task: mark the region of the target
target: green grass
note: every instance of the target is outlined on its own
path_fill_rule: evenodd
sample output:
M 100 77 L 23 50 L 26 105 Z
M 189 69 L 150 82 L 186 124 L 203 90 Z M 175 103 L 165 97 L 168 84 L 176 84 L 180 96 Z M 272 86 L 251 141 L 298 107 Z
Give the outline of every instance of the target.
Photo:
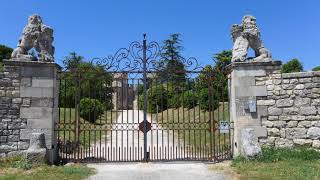
M 41 180 L 45 179 L 52 180 L 70 179 L 71 180 L 86 179 L 89 175 L 93 175 L 95 172 L 93 169 L 89 168 L 84 165 L 76 165 L 78 164 L 67 166 L 50 166 L 43 163 L 39 164 L 33 164 L 24 159 L 22 156 L 12 156 L 14 157 L 2 158 L 0 160 L 0 180 L 17 180 L 21 179 L 32 180 Z M 26 163 L 29 164 L 28 167 L 22 165 Z
M 180 126 L 168 126 L 170 130 L 171 129 L 178 133 L 180 137 L 188 144 L 192 146 L 197 146 L 206 144 L 206 146 L 210 146 L 210 139 L 211 139 L 216 151 L 226 150 L 229 149 L 229 133 L 225 134 L 220 134 L 218 129 L 218 125 L 220 121 L 229 121 L 228 103 L 220 103 L 220 106 L 211 114 L 207 111 L 203 111 L 197 106 L 191 109 L 183 108 L 182 107 L 175 109 L 169 109 L 157 114 L 154 114 L 155 117 L 160 124 L 164 124 L 166 127 L 166 124 L 180 124 Z M 187 125 L 191 124 L 191 128 L 181 126 L 181 125 Z M 209 123 L 206 122 L 210 121 L 215 123 L 211 123 L 211 131 L 209 131 L 210 127 Z M 202 128 L 192 128 L 202 124 Z
M 117 117 L 115 111 L 105 111 L 105 112 L 95 123 L 91 123 L 81 118 L 75 111 L 75 109 L 71 108 L 60 108 L 59 115 L 60 113 L 60 120 L 59 122 L 60 126 L 60 130 L 58 134 L 59 135 L 59 139 L 63 141 L 64 140 L 77 141 L 79 140 L 81 146 L 85 146 L 87 147 L 93 142 L 97 140 L 100 140 L 105 134 L 106 124 L 112 124 L 112 122 L 116 121 Z
M 320 179 L 320 152 L 315 150 L 303 148 L 296 148 L 294 149 L 263 149 L 263 152 L 259 155 L 257 157 L 248 159 L 241 157 L 233 160 L 232 165 L 239 176 L 239 179 L 266 179 L 271 180 L 273 179 L 304 180 Z

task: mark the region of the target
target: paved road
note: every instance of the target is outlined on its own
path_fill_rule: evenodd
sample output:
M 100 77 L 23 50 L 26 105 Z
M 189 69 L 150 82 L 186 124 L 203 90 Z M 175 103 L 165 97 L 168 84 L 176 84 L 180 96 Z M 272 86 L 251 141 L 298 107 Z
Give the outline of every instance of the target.
M 129 163 L 123 164 L 120 163 L 116 164 L 88 164 L 88 166 L 97 169 L 97 174 L 88 179 L 95 180 L 105 179 L 110 180 L 210 180 L 223 180 L 228 178 L 221 172 L 208 170 L 208 165 L 200 163 Z

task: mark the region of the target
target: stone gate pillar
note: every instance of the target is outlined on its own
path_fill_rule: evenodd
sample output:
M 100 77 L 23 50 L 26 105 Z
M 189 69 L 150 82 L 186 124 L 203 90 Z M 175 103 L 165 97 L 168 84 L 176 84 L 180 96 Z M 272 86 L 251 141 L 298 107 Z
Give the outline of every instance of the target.
M 58 118 L 58 96 L 59 90 L 57 80 L 57 72 L 60 68 L 56 63 L 52 62 L 33 61 L 20 59 L 16 58 L 17 59 L 5 60 L 4 62 L 5 72 L 10 76 L 16 76 L 17 82 L 18 90 L 13 101 L 17 101 L 19 105 L 18 118 L 11 121 L 15 121 L 19 120 L 26 123 L 26 126 L 21 127 L 14 127 L 15 129 L 19 129 L 19 142 L 29 142 L 32 133 L 45 133 L 45 142 L 47 150 L 47 154 L 49 161 L 53 161 L 55 157 L 55 151 L 57 144 L 54 129 L 55 123 Z M 28 147 L 20 148 L 22 147 L 17 147 L 18 152 L 27 148 Z
M 250 150 L 251 146 L 258 145 L 258 138 L 267 136 L 267 129 L 261 125 L 262 117 L 268 114 L 267 104 L 262 104 L 258 102 L 267 102 L 265 101 L 259 101 L 267 98 L 267 85 L 259 83 L 259 78 L 264 78 L 272 74 L 279 73 L 281 62 L 279 61 L 268 61 L 264 62 L 254 61 L 247 61 L 245 62 L 234 62 L 229 66 L 230 70 L 229 81 L 230 113 L 230 119 L 233 124 L 234 129 L 233 136 L 233 149 L 234 157 L 241 155 L 246 155 L 245 148 Z

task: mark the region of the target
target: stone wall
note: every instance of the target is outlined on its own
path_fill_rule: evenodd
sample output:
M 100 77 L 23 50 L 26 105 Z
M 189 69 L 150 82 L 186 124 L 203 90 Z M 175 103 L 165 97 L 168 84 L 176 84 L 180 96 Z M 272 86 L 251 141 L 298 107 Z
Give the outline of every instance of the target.
M 48 156 L 53 161 L 54 150 L 56 147 L 56 140 L 54 130 L 55 121 L 58 119 L 58 95 L 57 72 L 58 68 L 55 63 L 15 60 L 4 60 L 5 71 L 0 74 L 0 135 L 0 155 L 5 156 L 11 153 L 27 149 L 29 146 L 29 142 L 31 134 L 37 132 L 45 134 L 45 140 Z
M 10 153 L 14 153 L 20 150 L 24 150 L 28 148 L 29 144 L 27 140 L 21 138 L 20 133 L 27 128 L 27 120 L 20 117 L 20 108 L 24 106 L 30 106 L 30 98 L 20 98 L 20 77 L 19 73 L 20 69 L 16 67 L 6 67 L 4 71 L 0 73 L 0 157 L 5 156 Z
M 265 106 L 267 109 L 267 114 L 261 117 L 262 126 L 267 128 L 267 137 L 259 137 L 259 144 L 280 147 L 291 147 L 296 145 L 311 146 L 316 148 L 320 148 L 320 72 L 301 72 L 299 73 L 273 74 L 263 77 L 256 77 L 256 85 L 265 85 L 267 88 L 267 96 L 258 97 L 257 102 L 257 106 Z
M 248 61 L 250 62 L 234 62 L 229 66 L 230 70 L 229 81 L 230 117 L 230 121 L 233 123 L 232 126 L 234 128 L 232 136 L 233 136 L 233 153 L 234 157 L 245 154 L 246 149 L 255 149 L 258 145 L 258 138 L 267 138 L 267 128 L 262 126 L 261 121 L 262 117 L 267 115 L 267 107 L 256 104 L 257 100 L 262 97 L 267 97 L 267 86 L 262 83 L 256 83 L 256 78 L 262 78 L 271 76 L 276 73 L 280 73 L 280 68 L 281 62 L 278 61 L 266 62 Z M 243 139 L 241 135 L 243 131 L 246 132 L 253 132 L 252 137 L 253 135 L 252 142 L 247 142 L 247 139 Z M 252 147 L 248 147 L 243 144 L 252 144 Z

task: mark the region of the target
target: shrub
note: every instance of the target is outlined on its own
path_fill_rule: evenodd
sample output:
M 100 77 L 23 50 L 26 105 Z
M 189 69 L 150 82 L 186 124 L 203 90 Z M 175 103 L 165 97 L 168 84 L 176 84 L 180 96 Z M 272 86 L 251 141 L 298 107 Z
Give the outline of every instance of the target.
M 318 67 L 315 67 L 311 70 L 314 71 L 320 71 L 320 66 L 316 66 Z
M 162 111 L 167 109 L 168 97 L 168 92 L 164 87 L 163 85 L 156 85 L 158 86 L 153 86 L 147 90 L 147 111 L 151 113 L 161 112 Z M 143 95 L 140 95 L 139 98 L 139 108 L 142 109 L 143 109 L 143 104 L 144 100 L 143 99 Z
M 169 96 L 168 103 L 168 108 L 179 108 L 181 105 L 181 94 L 175 94 L 170 98 Z
M 199 105 L 202 110 L 206 110 L 207 111 L 212 110 L 210 111 L 214 110 L 219 107 L 219 97 L 216 93 L 218 93 L 215 91 L 215 94 L 211 94 L 210 96 L 212 97 L 209 97 L 209 92 L 208 88 L 205 88 L 201 89 L 198 95 Z M 210 102 L 209 99 L 209 98 L 211 98 Z M 213 91 L 212 93 L 214 93 Z
M 287 63 L 282 65 L 282 67 L 281 72 L 284 73 L 300 72 L 303 71 L 303 67 L 301 62 L 297 59 L 293 59 L 287 62 Z
M 14 168 L 18 168 L 26 170 L 30 170 L 32 167 L 33 166 L 32 163 L 25 158 L 23 158 L 19 161 L 17 161 L 13 163 L 12 167 Z
M 96 99 L 84 98 L 80 100 L 79 109 L 80 113 L 80 117 L 81 117 L 86 120 L 92 123 L 93 123 L 103 114 L 104 110 L 103 106 L 100 101 Z
M 182 100 L 181 99 L 183 107 L 186 108 L 190 109 L 196 106 L 197 104 L 197 97 L 194 92 L 190 91 L 187 91 L 183 93 Z

